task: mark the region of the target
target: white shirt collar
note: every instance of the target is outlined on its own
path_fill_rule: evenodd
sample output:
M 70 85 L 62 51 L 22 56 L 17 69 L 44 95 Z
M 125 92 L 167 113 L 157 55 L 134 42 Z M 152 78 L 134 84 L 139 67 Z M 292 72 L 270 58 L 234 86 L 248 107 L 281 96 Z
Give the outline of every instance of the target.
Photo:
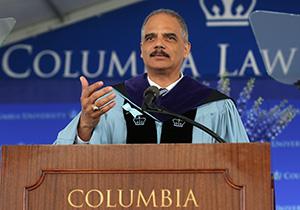
M 175 87 L 180 80 L 184 77 L 182 72 L 181 71 L 180 78 L 168 86 L 164 88 L 167 89 L 169 91 Z M 151 86 L 155 86 L 160 89 L 161 88 L 163 88 L 157 84 L 148 77 L 150 76 L 147 76 L 148 81 L 150 85 Z

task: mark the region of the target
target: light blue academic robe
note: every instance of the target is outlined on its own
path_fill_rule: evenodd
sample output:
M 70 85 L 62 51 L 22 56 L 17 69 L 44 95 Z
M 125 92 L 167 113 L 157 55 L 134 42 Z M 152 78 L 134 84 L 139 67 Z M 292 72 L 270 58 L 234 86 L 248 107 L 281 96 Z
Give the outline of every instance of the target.
M 224 99 L 199 106 L 197 109 L 196 115 L 194 120 L 209 128 L 228 142 L 233 142 L 238 143 L 245 142 L 249 142 L 249 140 L 239 115 L 232 100 L 228 99 Z M 129 106 L 124 106 L 124 96 L 115 90 L 116 96 L 116 106 L 107 113 L 101 116 L 99 123 L 94 130 L 91 138 L 88 144 L 125 144 L 127 133 L 126 122 L 123 113 L 123 109 L 125 109 L 133 115 L 140 111 L 134 107 Z M 60 131 L 54 144 L 72 144 L 77 143 L 76 139 L 77 133 L 77 127 L 80 116 L 80 112 L 64 129 Z M 192 143 L 216 143 L 215 139 L 208 134 L 198 128 L 193 127 Z M 162 122 L 156 121 L 157 142 L 159 145 L 162 127 Z

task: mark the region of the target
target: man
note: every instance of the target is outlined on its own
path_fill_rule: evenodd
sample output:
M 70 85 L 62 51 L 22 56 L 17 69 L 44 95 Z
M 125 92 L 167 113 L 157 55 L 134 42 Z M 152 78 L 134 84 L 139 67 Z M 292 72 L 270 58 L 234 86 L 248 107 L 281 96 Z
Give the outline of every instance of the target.
M 80 78 L 82 89 L 81 102 L 82 110 L 65 129 L 60 132 L 55 143 L 60 144 L 88 143 L 93 144 L 152 143 L 214 143 L 215 139 L 199 129 L 179 119 L 157 114 L 143 113 L 140 108 L 143 102 L 143 94 L 146 88 L 153 85 L 159 88 L 164 88 L 164 93 L 157 99 L 157 104 L 169 110 L 183 115 L 203 124 L 217 133 L 228 142 L 248 142 L 248 138 L 237 111 L 232 100 L 217 91 L 207 88 L 191 78 L 182 75 L 181 68 L 183 61 L 190 54 L 191 45 L 188 39 L 188 32 L 187 27 L 182 17 L 172 10 L 160 9 L 149 14 L 144 21 L 141 32 L 141 55 L 148 73 L 126 81 L 113 87 L 105 87 L 102 81 L 89 85 L 84 77 Z

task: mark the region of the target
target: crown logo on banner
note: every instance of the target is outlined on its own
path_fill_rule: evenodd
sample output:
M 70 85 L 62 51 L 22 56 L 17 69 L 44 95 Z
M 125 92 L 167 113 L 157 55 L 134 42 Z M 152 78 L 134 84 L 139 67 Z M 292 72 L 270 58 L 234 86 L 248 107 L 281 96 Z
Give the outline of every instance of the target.
M 146 120 L 146 118 L 141 115 L 136 116 L 133 120 L 134 124 L 136 125 L 134 126 L 143 126 L 145 124 Z
M 173 120 L 172 118 L 173 125 L 174 127 L 178 127 L 182 128 L 184 125 L 185 123 L 186 122 L 180 119 L 174 118 Z
M 234 5 L 234 0 L 221 0 L 223 7 L 219 7 L 219 6 L 215 4 L 210 8 L 209 9 L 205 3 L 205 0 L 199 0 L 200 5 L 205 15 L 207 20 L 206 25 L 210 27 L 225 26 L 248 26 L 249 24 L 248 19 L 249 15 L 253 10 L 257 0 L 251 0 L 251 5 L 247 8 L 245 8 L 242 4 Z

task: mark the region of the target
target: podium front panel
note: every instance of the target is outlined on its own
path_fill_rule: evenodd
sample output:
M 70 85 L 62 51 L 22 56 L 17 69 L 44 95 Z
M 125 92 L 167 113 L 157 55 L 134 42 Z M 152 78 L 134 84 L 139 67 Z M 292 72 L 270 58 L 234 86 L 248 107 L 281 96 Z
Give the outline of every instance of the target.
M 78 145 L 64 146 L 60 145 L 42 146 L 4 146 L 2 150 L 2 172 L 0 202 L 1 209 L 43 210 L 100 209 L 173 209 L 240 210 L 251 209 L 262 210 L 271 209 L 270 145 L 266 144 L 248 144 L 178 144 L 146 145 Z

